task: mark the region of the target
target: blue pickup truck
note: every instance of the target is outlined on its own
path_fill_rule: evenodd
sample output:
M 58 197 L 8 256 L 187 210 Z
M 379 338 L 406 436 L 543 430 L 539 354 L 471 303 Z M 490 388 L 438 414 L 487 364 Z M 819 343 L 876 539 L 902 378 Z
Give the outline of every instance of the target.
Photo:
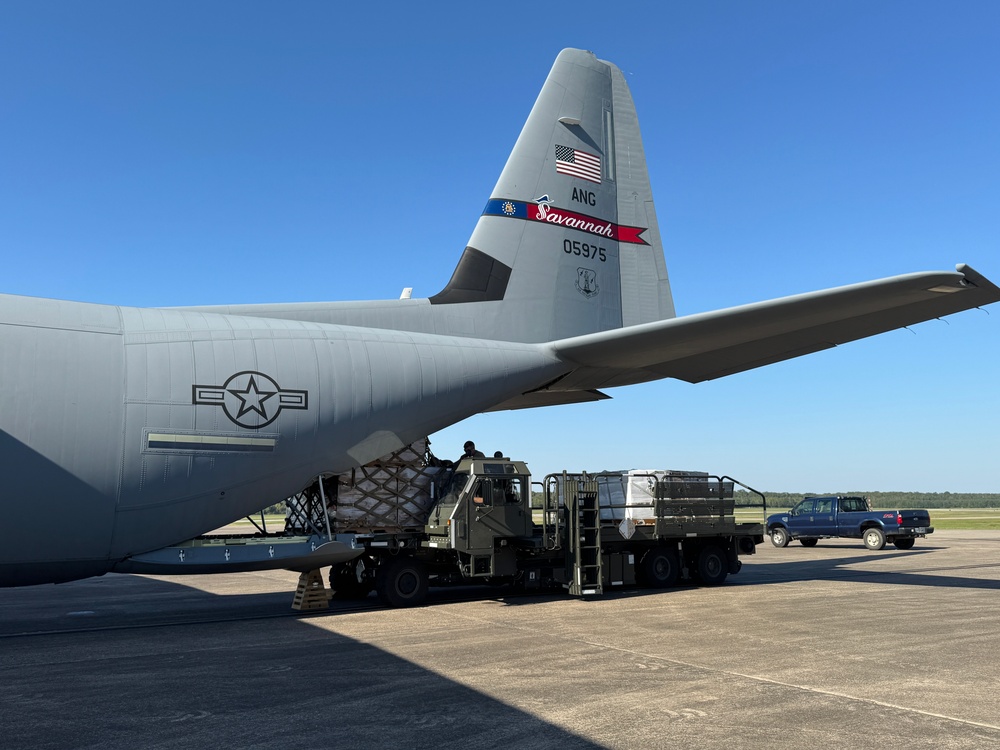
M 805 498 L 789 511 L 771 515 L 767 518 L 766 529 L 775 547 L 786 547 L 791 540 L 799 540 L 803 546 L 813 547 L 820 538 L 842 537 L 862 539 L 866 548 L 881 551 L 889 541 L 898 549 L 907 550 L 913 548 L 916 537 L 923 537 L 933 532 L 928 510 L 888 510 L 871 511 L 867 499 L 861 497 L 819 496 Z

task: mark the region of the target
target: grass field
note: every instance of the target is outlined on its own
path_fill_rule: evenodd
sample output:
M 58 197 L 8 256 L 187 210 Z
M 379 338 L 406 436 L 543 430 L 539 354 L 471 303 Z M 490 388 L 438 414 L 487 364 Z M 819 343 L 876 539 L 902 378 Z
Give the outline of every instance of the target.
M 934 528 L 944 530 L 1000 530 L 1000 509 L 975 508 L 971 509 L 934 509 L 930 510 L 931 521 Z
M 216 534 L 224 529 L 227 534 L 252 534 L 259 531 L 250 520 L 245 518 L 234 522 L 211 533 Z M 265 515 L 266 528 L 268 533 L 279 533 L 283 531 L 285 519 L 284 515 Z M 260 514 L 253 516 L 253 522 L 259 525 L 261 522 Z

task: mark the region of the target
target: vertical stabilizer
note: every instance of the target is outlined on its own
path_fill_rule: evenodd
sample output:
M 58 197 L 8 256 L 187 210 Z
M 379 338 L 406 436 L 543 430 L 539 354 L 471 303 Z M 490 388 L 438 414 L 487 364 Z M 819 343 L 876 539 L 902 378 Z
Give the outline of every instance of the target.
M 620 69 L 586 51 L 567 49 L 559 53 L 447 286 L 434 297 L 375 301 L 307 303 L 186 308 L 194 310 L 531 343 L 551 341 L 674 317 L 674 309 L 635 108 Z
M 559 54 L 447 288 L 429 300 L 433 306 L 464 308 L 462 316 L 474 321 L 477 336 L 522 341 L 546 341 L 672 317 L 674 310 L 635 109 L 621 70 L 587 52 L 568 48 Z

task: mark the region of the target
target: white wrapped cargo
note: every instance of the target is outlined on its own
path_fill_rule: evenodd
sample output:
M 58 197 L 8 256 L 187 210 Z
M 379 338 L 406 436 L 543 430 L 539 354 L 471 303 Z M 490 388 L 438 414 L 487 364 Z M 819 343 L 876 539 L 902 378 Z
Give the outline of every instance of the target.
M 661 492 L 668 496 L 691 497 L 707 496 L 708 491 L 698 493 L 698 488 L 703 482 L 707 489 L 708 473 L 676 470 L 633 470 L 609 473 L 599 478 L 599 491 L 602 520 L 621 520 L 627 518 L 638 524 L 654 523 L 658 484 Z

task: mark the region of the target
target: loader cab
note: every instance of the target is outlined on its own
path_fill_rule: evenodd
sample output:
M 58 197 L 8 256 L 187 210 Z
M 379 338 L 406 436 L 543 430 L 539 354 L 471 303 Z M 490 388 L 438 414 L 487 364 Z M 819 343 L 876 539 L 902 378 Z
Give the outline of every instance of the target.
M 453 537 L 455 549 L 474 550 L 493 549 L 497 538 L 532 537 L 533 529 L 530 505 L 530 474 L 524 462 L 501 459 L 474 458 L 462 460 L 456 467 L 449 481 L 441 487 L 439 501 L 431 512 L 427 530 L 431 534 L 448 534 Z
M 532 526 L 530 508 L 530 476 L 526 466 L 521 462 L 498 459 L 474 459 L 468 462 L 471 466 L 471 480 L 467 485 L 463 499 L 469 525 L 470 548 L 493 548 L 496 539 L 512 537 L 528 537 L 532 535 Z M 466 462 L 462 461 L 460 471 Z
M 451 483 L 443 491 L 442 497 L 431 514 L 427 529 L 430 534 L 448 534 L 454 549 L 469 553 L 490 553 L 515 538 L 531 538 L 533 527 L 530 506 L 530 475 L 525 463 L 506 459 L 475 458 L 462 460 L 456 468 Z

